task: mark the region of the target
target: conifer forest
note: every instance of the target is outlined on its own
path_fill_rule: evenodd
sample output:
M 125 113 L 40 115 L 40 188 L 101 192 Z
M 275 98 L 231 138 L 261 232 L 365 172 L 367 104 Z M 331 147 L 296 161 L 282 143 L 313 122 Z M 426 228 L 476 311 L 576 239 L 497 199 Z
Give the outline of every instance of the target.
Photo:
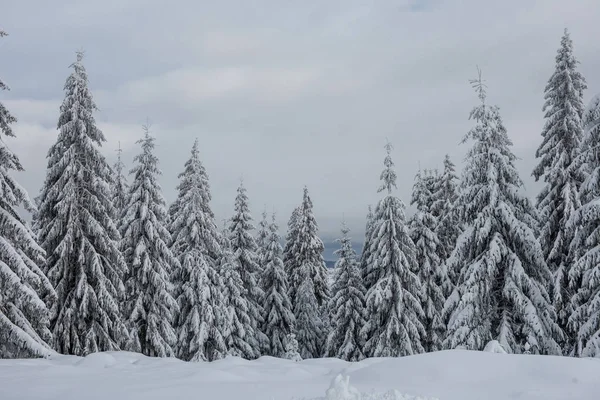
M 162 162 L 156 155 L 157 138 L 151 126 L 140 124 L 135 158 L 109 163 L 103 151 L 114 151 L 94 119 L 98 106 L 89 84 L 85 55 L 78 50 L 65 74 L 64 98 L 56 115 L 56 138 L 47 153 L 43 184 L 37 193 L 27 193 L 17 180 L 27 154 L 14 154 L 10 144 L 13 138 L 28 134 L 14 128 L 18 117 L 0 102 L 0 358 L 47 358 L 58 354 L 84 356 L 94 353 L 123 350 L 151 357 L 173 357 L 189 362 L 214 361 L 234 355 L 251 361 L 265 355 L 292 360 L 333 357 L 352 362 L 374 357 L 400 357 L 452 349 L 482 350 L 494 342 L 506 353 L 600 358 L 600 96 L 589 93 L 569 32 L 565 30 L 555 55 L 553 70 L 540 97 L 544 121 L 531 175 L 544 186 L 534 198 L 526 196 L 501 107 L 488 100 L 495 85 L 473 67 L 473 80 L 463 82 L 472 94 L 472 108 L 463 110 L 471 129 L 461 133 L 466 158 L 437 160 L 441 168 L 410 171 L 415 177 L 410 199 L 398 197 L 398 169 L 406 170 L 393 149 L 402 143 L 402 133 L 380 144 L 381 174 L 369 185 L 379 194 L 378 204 L 364 205 L 365 231 L 361 249 L 353 248 L 350 228 L 341 220 L 334 268 L 326 268 L 323 242 L 313 208 L 320 200 L 298 182 L 298 203 L 285 226 L 278 226 L 274 212 L 251 215 L 252 194 L 241 181 L 225 225 L 215 218 L 209 170 L 203 165 L 203 149 L 199 141 L 180 144 L 189 147 L 186 160 L 167 160 L 179 166 L 180 174 L 169 178 L 178 191 L 172 203 L 166 200 L 159 180 Z M 11 82 L 0 81 L 0 97 Z M 8 35 L 0 31 L 0 42 Z

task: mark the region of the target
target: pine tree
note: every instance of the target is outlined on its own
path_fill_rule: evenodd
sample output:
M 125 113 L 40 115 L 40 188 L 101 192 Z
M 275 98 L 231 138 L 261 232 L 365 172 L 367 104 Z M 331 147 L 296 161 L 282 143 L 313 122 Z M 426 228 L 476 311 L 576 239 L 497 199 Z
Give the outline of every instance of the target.
M 209 202 L 211 198 L 208 177 L 199 157 L 198 140 L 193 145 L 190 159 L 186 161 L 183 172 L 179 174 L 178 196 L 175 202 L 178 206 L 171 218 L 170 231 L 173 243 L 171 247 L 174 256 L 178 258 L 180 266 L 172 276 L 180 312 L 177 317 L 176 327 L 178 338 L 177 354 L 179 358 L 188 361 L 211 361 L 225 356 L 226 350 L 224 330 L 226 322 L 224 318 L 226 312 L 223 295 L 223 284 L 218 269 L 218 263 L 221 256 L 220 237 Z
M 366 321 L 365 296 L 366 291 L 363 284 L 356 254 L 352 247 L 351 239 L 348 235 L 349 230 L 344 223 L 341 231 L 343 236 L 338 240 L 340 247 L 335 253 L 338 257 L 334 270 L 334 280 L 332 288 L 332 297 L 330 301 L 330 307 L 332 316 L 331 327 L 327 343 L 327 355 L 349 361 L 359 361 L 365 358 L 363 351 L 364 341 L 360 332 Z
M 282 259 L 282 249 L 277 225 L 275 221 L 275 215 L 273 215 L 271 224 L 269 226 L 269 235 L 266 246 L 266 252 L 263 260 L 264 268 L 261 285 L 264 289 L 264 322 L 262 330 L 269 340 L 268 354 L 275 357 L 284 357 L 286 353 L 286 337 L 293 332 L 295 321 L 291 303 L 288 296 L 288 283 Z
M 117 162 L 115 163 L 113 168 L 114 172 L 114 178 L 112 188 L 112 195 L 114 207 L 116 212 L 117 220 L 122 217 L 126 206 L 128 202 L 127 198 L 129 186 L 126 178 L 123 172 L 125 166 L 122 160 L 122 150 L 119 142 L 119 147 L 117 151 Z
M 323 311 L 319 308 L 314 285 L 311 275 L 311 269 L 309 264 L 302 264 L 300 269 L 297 273 L 297 278 L 300 283 L 296 292 L 296 297 L 294 307 L 294 313 L 296 320 L 296 335 L 299 346 L 299 353 L 303 359 L 312 358 L 320 358 L 323 352 L 323 343 L 326 336 L 325 325 L 323 321 Z
M 237 356 L 248 359 L 253 359 L 259 357 L 256 341 L 255 333 L 251 325 L 251 319 L 249 315 L 249 309 L 246 290 L 238 270 L 239 264 L 235 261 L 228 236 L 228 229 L 224 229 L 221 243 L 222 253 L 219 265 L 219 271 L 223 279 L 224 288 L 223 293 L 225 299 L 226 313 L 226 330 L 224 331 L 227 353 L 229 355 Z
M 457 184 L 458 178 L 455 172 L 455 166 L 447 154 L 444 159 L 444 168 L 442 173 L 435 176 L 435 180 L 432 196 L 432 206 L 431 211 L 434 217 L 438 219 L 437 225 L 435 231 L 440 241 L 437 252 L 439 257 L 442 262 L 446 261 L 454 249 L 457 239 L 461 232 L 457 214 L 455 210 L 457 198 Z M 455 271 L 449 271 L 451 283 L 456 283 L 456 276 Z
M 416 251 L 405 222 L 405 206 L 401 200 L 392 195 L 392 189 L 396 187 L 396 175 L 391 157 L 392 146 L 389 142 L 386 146 L 387 155 L 384 161 L 385 168 L 380 177 L 382 184 L 378 192 L 387 191 L 387 195 L 379 202 L 375 210 L 372 235 L 370 239 L 371 256 L 369 262 L 374 284 L 368 291 L 366 297 L 367 321 L 361 333 L 366 342 L 363 353 L 370 357 L 401 356 L 424 352 L 420 339 L 425 335 L 422 322 L 424 315 L 420 302 L 421 287 L 417 272 Z
M 117 350 L 127 335 L 119 304 L 124 294 L 122 279 L 126 266 L 118 247 L 120 236 L 113 219 L 115 212 L 110 187 L 112 183 L 112 170 L 97 148 L 105 141 L 103 133 L 97 128 L 92 114 L 96 109 L 88 83 L 87 73 L 82 63 L 83 53 L 78 52 L 76 62 L 71 65 L 73 72 L 67 79 L 64 87 L 66 95 L 60 109 L 57 142 L 49 149 L 47 175 L 38 200 L 39 210 L 35 217 L 40 242 L 46 253 L 45 270 L 57 294 L 57 300 L 53 306 L 51 324 L 54 338 L 52 347 L 64 354 L 84 355 L 99 351 Z
M 302 359 L 298 351 L 299 345 L 294 333 L 290 333 L 292 334 L 287 335 L 286 340 L 286 346 L 285 344 L 286 353 L 284 358 L 295 362 L 302 361 Z
M 576 291 L 571 300 L 571 307 L 574 311 L 570 314 L 569 323 L 570 331 L 575 334 L 575 341 L 574 354 L 583 357 L 598 357 L 600 353 L 600 240 L 598 234 L 598 227 L 600 223 L 600 154 L 597 149 L 600 141 L 600 95 L 597 95 L 590 103 L 583 116 L 584 132 L 584 137 L 582 145 L 583 150 L 578 161 L 580 170 L 585 173 L 586 179 L 581 188 L 581 199 L 583 204 L 580 209 L 576 210 L 569 222 L 568 228 L 575 233 L 570 249 L 574 259 L 574 263 L 570 269 L 569 276 L 570 289 Z
M 536 180 L 543 178 L 545 185 L 537 199 L 537 206 L 541 223 L 540 241 L 546 262 L 554 274 L 553 292 L 553 301 L 558 314 L 559 325 L 566 333 L 565 342 L 561 344 L 566 354 L 572 351 L 574 333 L 568 327 L 568 318 L 573 311 L 570 300 L 576 288 L 569 287 L 568 277 L 572 260 L 569 254 L 569 247 L 573 237 L 565 227 L 575 211 L 580 207 L 579 190 L 582 178 L 573 164 L 578 155 L 583 132 L 581 119 L 584 109 L 582 95 L 587 86 L 584 78 L 576 69 L 578 63 L 573 54 L 573 45 L 568 32 L 565 30 L 556 58 L 556 67 L 545 89 L 545 103 L 543 109 L 545 113 L 546 122 L 542 132 L 543 140 L 535 155 L 541 160 L 532 173 Z
M 155 138 L 150 135 L 148 126 L 144 126 L 144 137 L 137 141 L 142 151 L 133 160 L 138 164 L 130 171 L 134 176 L 129 193 L 128 202 L 121 227 L 123 253 L 130 271 L 126 280 L 127 297 L 125 310 L 130 331 L 130 341 L 128 346 L 131 351 L 138 351 L 147 356 L 162 357 L 174 356 L 174 346 L 177 339 L 173 324 L 178 307 L 177 303 L 172 296 L 172 285 L 169 277 L 181 266 L 170 250 L 168 245 L 172 239 L 165 225 L 166 215 L 165 202 L 157 178 L 160 173 L 157 157 L 153 154 Z
M 243 293 L 248 306 L 248 315 L 250 319 L 250 333 L 246 339 L 252 348 L 255 355 L 259 357 L 262 349 L 268 348 L 268 339 L 261 331 L 264 311 L 262 304 L 264 293 L 260 286 L 260 269 L 258 257 L 258 248 L 254 238 L 251 233 L 254 228 L 249 210 L 248 201 L 245 187 L 241 183 L 238 188 L 235 203 L 235 213 L 230 222 L 229 239 L 233 256 L 233 261 L 243 283 L 245 289 Z
M 422 286 L 421 300 L 424 316 L 423 325 L 426 333 L 422 338 L 422 345 L 426 352 L 437 351 L 441 349 L 445 331 L 445 326 L 442 315 L 445 300 L 443 286 L 445 279 L 440 259 L 438 255 L 438 248 L 441 244 L 436 232 L 437 222 L 431 211 L 433 203 L 431 190 L 434 189 L 434 175 L 430 173 L 422 174 L 419 170 L 413 189 L 411 204 L 416 206 L 416 212 L 411 220 L 410 229 L 410 235 L 416 247 L 416 257 L 418 268 L 418 273 Z
M 448 263 L 450 268 L 461 268 L 459 283 L 445 305 L 446 310 L 451 312 L 448 327 L 448 334 L 444 344 L 447 349 L 462 346 L 475 350 L 482 350 L 489 341 L 497 340 L 508 353 L 522 353 L 528 343 L 533 354 L 560 354 L 560 348 L 555 340 L 563 335 L 555 322 L 556 315 L 544 284 L 551 275 L 531 224 L 535 223 L 533 205 L 521 194 L 522 182 L 514 163 L 516 159 L 510 148 L 512 144 L 508 136 L 497 107 L 486 105 L 485 87 L 480 77 L 471 83 L 478 93 L 481 103 L 471 111 L 470 118 L 476 122 L 476 126 L 468 132 L 463 141 L 473 140 L 473 147 L 468 151 L 458 200 L 460 221 L 466 226 Z
M 48 343 L 51 343 L 51 334 L 49 328 L 49 312 L 46 301 L 53 301 L 56 295 L 52 286 L 40 268 L 44 262 L 44 252 L 37 242 L 33 233 L 17 210 L 20 206 L 31 212 L 35 212 L 35 206 L 24 189 L 10 176 L 10 171 L 24 171 L 17 155 L 12 152 L 4 142 L 0 139 L 0 262 L 1 266 L 0 271 L 0 358 L 19 358 L 35 356 L 47 356 L 53 353 Z M 16 119 L 0 102 L 0 133 L 8 137 L 15 137 L 10 124 L 16 123 Z M 9 90 L 8 86 L 0 80 L 0 90 Z M 7 35 L 0 29 L 0 38 Z

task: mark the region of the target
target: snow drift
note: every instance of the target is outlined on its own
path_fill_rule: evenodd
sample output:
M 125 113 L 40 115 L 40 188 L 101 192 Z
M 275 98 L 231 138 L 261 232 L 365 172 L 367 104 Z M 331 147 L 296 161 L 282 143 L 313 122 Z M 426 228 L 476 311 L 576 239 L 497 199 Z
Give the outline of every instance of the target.
M 149 358 L 136 353 L 122 352 L 96 353 L 84 358 L 69 356 L 58 356 L 48 359 L 0 360 L 0 400 L 36 400 L 40 399 L 85 400 L 192 400 L 260 400 L 341 399 L 327 396 L 348 395 L 342 400 L 355 400 L 358 394 L 361 400 L 437 399 L 442 400 L 504 400 L 509 399 L 532 400 L 597 400 L 600 392 L 600 359 L 580 359 L 564 357 L 501 354 L 497 353 L 453 350 L 400 358 L 374 358 L 352 363 L 330 358 L 305 360 L 298 362 L 267 357 L 252 361 L 231 357 L 213 362 L 188 363 L 175 359 Z

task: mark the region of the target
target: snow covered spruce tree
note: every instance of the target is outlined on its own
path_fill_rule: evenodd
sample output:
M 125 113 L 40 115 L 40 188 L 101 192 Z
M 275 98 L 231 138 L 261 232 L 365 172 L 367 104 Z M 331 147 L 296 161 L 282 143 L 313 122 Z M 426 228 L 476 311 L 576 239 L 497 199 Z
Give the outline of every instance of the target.
M 112 193 L 113 203 L 118 221 L 122 217 L 126 206 L 128 202 L 127 196 L 128 196 L 129 185 L 123 171 L 124 171 L 125 166 L 122 160 L 122 150 L 119 143 L 119 147 L 117 151 L 117 160 L 113 167 L 114 177 L 112 187 Z
M 223 293 L 225 301 L 226 313 L 226 328 L 224 331 L 227 354 L 248 359 L 253 359 L 259 357 L 256 338 L 251 323 L 251 318 L 249 314 L 249 307 L 247 299 L 246 289 L 239 273 L 239 264 L 235 261 L 228 235 L 228 228 L 226 227 L 222 233 L 221 248 L 222 251 L 219 264 L 219 271 L 223 280 Z
M 288 283 L 282 259 L 282 249 L 277 225 L 275 221 L 275 215 L 273 215 L 271 224 L 269 226 L 269 235 L 266 239 L 266 251 L 263 260 L 264 268 L 261 285 L 264 289 L 264 308 L 263 327 L 262 331 L 269 340 L 268 355 L 276 357 L 284 357 L 286 353 L 286 338 L 294 331 L 295 319 L 291 303 L 288 294 Z
M 370 269 L 371 264 L 369 262 L 371 251 L 370 252 L 371 244 L 370 239 L 373 233 L 374 221 L 373 209 L 369 204 L 366 219 L 365 233 L 363 246 L 359 261 L 360 271 L 362 276 L 364 288 L 367 292 L 374 284 L 372 271 Z
M 256 239 L 257 249 L 257 254 L 260 271 L 260 274 L 262 274 L 265 265 L 264 260 L 270 244 L 270 225 L 267 218 L 266 208 L 261 215 L 262 217 L 259 223 L 257 235 Z
M 223 294 L 223 283 L 218 270 L 218 263 L 221 256 L 220 237 L 209 202 L 211 198 L 207 173 L 200 160 L 197 139 L 192 147 L 190 159 L 185 163 L 184 170 L 179 176 L 178 195 L 174 214 L 171 215 L 170 231 L 172 238 L 171 252 L 178 258 L 180 266 L 173 275 L 173 283 L 180 311 L 175 324 L 178 337 L 177 357 L 187 361 L 211 361 L 225 356 L 226 350 L 224 330 L 226 326 L 226 312 Z
M 450 313 L 447 337 L 444 344 L 447 349 L 461 346 L 475 350 L 482 350 L 490 340 L 497 340 L 508 353 L 522 353 L 527 346 L 533 354 L 560 354 L 560 348 L 556 341 L 563 335 L 555 321 L 556 315 L 544 284 L 548 280 L 550 273 L 532 227 L 534 211 L 533 206 L 521 192 L 522 183 L 514 163 L 516 158 L 510 149 L 512 145 L 502 121 L 498 107 L 486 105 L 485 88 L 480 75 L 478 79 L 471 81 L 479 96 L 481 103 L 471 111 L 470 117 L 477 125 L 468 132 L 463 141 L 473 140 L 473 147 L 468 151 L 459 194 L 459 216 L 466 228 L 459 238 L 455 249 L 448 262 L 450 268 L 461 269 L 459 283 L 446 303 L 445 310 Z
M 373 285 L 369 289 L 366 296 L 367 321 L 361 333 L 365 341 L 364 354 L 369 357 L 392 357 L 416 354 L 424 351 L 421 341 L 425 334 L 422 322 L 424 315 L 420 301 L 421 287 L 417 272 L 416 249 L 410 237 L 404 214 L 405 206 L 400 199 L 392 195 L 392 189 L 396 187 L 396 177 L 391 156 L 392 145 L 388 142 L 385 147 L 387 154 L 384 161 L 384 169 L 380 178 L 382 182 L 378 192 L 387 191 L 386 195 L 378 204 L 374 212 L 373 231 L 370 240 L 370 251 L 369 268 L 372 272 Z
M 87 74 L 82 62 L 83 53 L 78 52 L 76 62 L 71 65 L 73 72 L 67 79 L 64 87 L 66 96 L 60 108 L 57 142 L 49 149 L 47 173 L 41 193 L 38 198 L 39 210 L 35 216 L 40 242 L 46 253 L 45 271 L 56 291 L 57 298 L 52 311 L 51 326 L 53 333 L 53 347 L 61 353 L 79 355 L 100 351 L 118 350 L 127 335 L 119 304 L 124 295 L 123 278 L 126 266 L 118 246 L 120 236 L 114 221 L 115 212 L 111 191 L 112 171 L 97 147 L 105 141 L 104 135 L 97 127 L 92 113 L 96 110 L 88 84 Z
M 53 353 L 50 347 L 51 334 L 49 328 L 49 312 L 45 301 L 53 301 L 55 296 L 52 286 L 40 268 L 44 262 L 44 251 L 38 244 L 33 233 L 19 214 L 17 208 L 22 207 L 31 212 L 35 212 L 35 206 L 24 189 L 12 177 L 10 171 L 24 171 L 19 159 L 0 139 L 0 262 L 1 266 L 0 271 L 0 358 L 17 358 L 41 356 L 47 356 Z M 0 133 L 8 137 L 15 137 L 10 125 L 17 121 L 0 102 Z M 0 79 L 0 91 L 9 89 Z M 0 39 L 7 34 L 0 30 Z
M 365 358 L 363 351 L 364 341 L 360 331 L 364 325 L 366 320 L 365 297 L 366 291 L 363 284 L 356 254 L 352 246 L 351 239 L 348 235 L 350 229 L 344 224 L 341 231 L 343 236 L 338 241 L 341 247 L 335 253 L 338 257 L 334 270 L 334 280 L 332 288 L 332 297 L 329 305 L 332 317 L 331 326 L 327 342 L 327 355 L 349 361 L 359 361 Z
M 169 276 L 179 268 L 179 263 L 170 250 L 168 245 L 172 239 L 165 225 L 166 215 L 165 202 L 157 178 L 160 173 L 157 157 L 153 154 L 155 138 L 150 135 L 148 126 L 144 126 L 144 137 L 136 142 L 141 145 L 141 153 L 134 157 L 135 167 L 130 171 L 134 176 L 129 192 L 128 201 L 121 227 L 123 253 L 129 269 L 126 285 L 127 295 L 125 311 L 128 322 L 130 338 L 127 348 L 132 351 L 136 351 L 148 356 L 161 357 L 175 356 L 174 347 L 177 338 L 172 325 L 178 309 L 177 303 L 172 296 L 172 285 Z
M 436 232 L 437 220 L 431 213 L 432 204 L 433 174 L 427 172 L 424 177 L 420 170 L 417 175 L 412 194 L 411 205 L 416 206 L 416 211 L 410 223 L 410 235 L 416 247 L 416 259 L 418 267 L 418 273 L 422 287 L 421 302 L 424 313 L 423 326 L 425 330 L 425 334 L 421 339 L 424 350 L 428 352 L 441 350 L 445 331 L 445 324 L 442 317 L 442 313 L 445 301 L 443 285 L 445 279 L 440 259 L 438 255 L 438 248 L 441 244 Z
M 296 335 L 300 348 L 300 353 L 303 358 L 314 358 L 322 356 L 325 350 L 326 332 L 328 321 L 328 303 L 329 299 L 328 272 L 323 259 L 324 245 L 318 235 L 318 226 L 313 213 L 313 205 L 306 187 L 304 189 L 303 202 L 296 214 L 294 224 L 293 242 L 287 245 L 289 261 L 288 273 L 290 298 L 293 307 L 296 320 Z
M 254 354 L 259 357 L 262 350 L 268 347 L 268 338 L 261 332 L 264 310 L 262 306 L 264 295 L 260 285 L 260 276 L 261 272 L 259 264 L 257 243 L 251 233 L 254 228 L 251 217 L 245 188 L 242 182 L 237 190 L 237 194 L 235 202 L 235 215 L 230 219 L 229 238 L 233 259 L 245 289 L 244 294 L 248 307 L 248 315 L 250 319 L 251 333 L 247 338 L 248 343 L 253 347 Z
M 583 179 L 573 164 L 578 155 L 583 133 L 581 120 L 584 108 L 582 97 L 586 86 L 585 79 L 576 69 L 578 63 L 573 54 L 573 44 L 566 29 L 556 59 L 556 67 L 545 89 L 545 102 L 544 107 L 546 122 L 542 132 L 543 140 L 535 155 L 541 160 L 532 173 L 536 180 L 543 179 L 545 185 L 537 198 L 537 205 L 541 226 L 539 238 L 546 262 L 554 274 L 553 293 L 553 301 L 558 314 L 559 326 L 566 332 L 565 341 L 561 343 L 565 354 L 571 353 L 575 334 L 568 327 L 568 319 L 572 312 L 570 300 L 576 288 L 569 287 L 568 277 L 572 260 L 569 254 L 569 247 L 573 237 L 566 228 L 567 223 L 580 204 L 578 192 Z
M 432 194 L 432 206 L 431 211 L 434 217 L 438 220 L 435 231 L 440 241 L 440 246 L 436 249 L 441 262 L 445 262 L 451 254 L 455 246 L 457 239 L 461 232 L 457 214 L 455 210 L 455 205 L 457 198 L 457 184 L 458 178 L 455 172 L 455 166 L 447 154 L 444 159 L 444 168 L 442 173 L 435 176 L 434 188 Z M 456 276 L 455 271 L 450 271 L 449 277 L 452 283 L 456 283 Z
M 283 257 L 284 267 L 289 278 L 291 276 L 291 272 L 297 267 L 296 262 L 295 251 L 294 246 L 297 242 L 298 228 L 298 216 L 300 212 L 300 207 L 296 207 L 293 211 L 287 224 L 287 230 L 285 239 L 285 243 L 283 253 Z M 290 299 L 292 299 L 294 294 L 290 286 Z
M 574 349 L 574 354 L 583 357 L 600 357 L 600 238 L 597 233 L 600 225 L 600 153 L 597 146 L 600 141 L 600 95 L 597 95 L 590 103 L 583 116 L 584 129 L 583 150 L 579 161 L 580 167 L 586 174 L 586 179 L 583 184 L 580 191 L 582 207 L 575 211 L 568 225 L 569 229 L 575 232 L 574 239 L 571 244 L 571 253 L 574 258 L 574 263 L 569 272 L 570 289 L 577 289 L 571 300 L 571 307 L 573 311 L 569 318 L 569 329 L 575 334 Z

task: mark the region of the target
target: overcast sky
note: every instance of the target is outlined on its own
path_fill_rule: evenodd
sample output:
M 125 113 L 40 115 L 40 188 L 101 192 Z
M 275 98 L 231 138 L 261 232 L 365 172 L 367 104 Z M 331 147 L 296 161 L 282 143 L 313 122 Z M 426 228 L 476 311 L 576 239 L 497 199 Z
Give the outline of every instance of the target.
M 176 181 L 196 137 L 200 142 L 200 153 L 210 178 L 214 210 L 219 220 L 232 214 L 236 187 L 243 176 L 256 220 L 264 208 L 277 211 L 283 229 L 293 207 L 301 201 L 303 185 L 309 188 L 324 241 L 328 242 L 337 235 L 342 217 L 347 221 L 355 241 L 362 241 L 367 204 L 376 204 L 386 137 L 395 145 L 393 155 L 398 175 L 398 195 L 408 203 L 416 169 L 440 167 L 447 152 L 460 168 L 467 146 L 458 143 L 472 125 L 467 116 L 478 100 L 468 83 L 480 65 L 489 88 L 489 100 L 500 106 L 529 196 L 534 197 L 540 186 L 530 177 L 543 123 L 543 89 L 554 68 L 554 59 L 565 26 L 570 29 L 580 68 L 588 83 L 585 102 L 600 91 L 600 0 L 506 0 L 502 1 L 382 0 L 239 0 L 235 1 L 79 0 L 3 0 L 0 27 L 10 35 L 0 41 L 0 76 L 12 89 L 0 99 L 19 120 L 9 146 L 18 153 L 26 170 L 17 179 L 36 197 L 45 175 L 47 149 L 56 140 L 56 125 L 65 80 L 77 49 L 83 49 L 91 87 L 99 110 L 95 117 L 107 140 L 102 149 L 112 164 L 119 140 L 129 169 L 146 117 L 151 121 L 163 173 L 161 182 L 167 202 L 174 200 Z

